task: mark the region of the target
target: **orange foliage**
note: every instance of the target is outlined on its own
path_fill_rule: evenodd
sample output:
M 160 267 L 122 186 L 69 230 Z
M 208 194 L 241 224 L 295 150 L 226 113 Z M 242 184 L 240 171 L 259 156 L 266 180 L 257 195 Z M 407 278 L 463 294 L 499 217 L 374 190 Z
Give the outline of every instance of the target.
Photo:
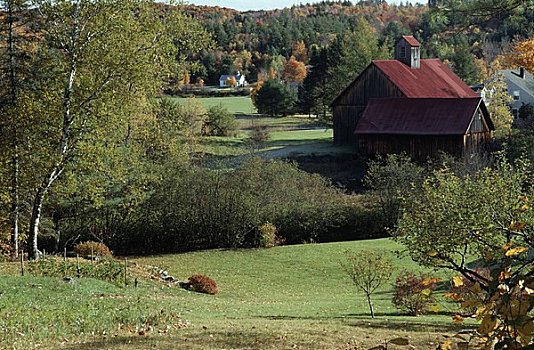
M 189 85 L 190 83 L 190 75 L 188 71 L 185 71 L 183 75 L 183 77 L 182 81 L 184 85 Z
M 258 80 L 258 81 L 253 89 L 252 88 L 251 94 L 251 98 L 254 103 L 255 103 L 257 95 L 259 91 L 263 87 L 264 81 L 265 80 Z
M 530 38 L 522 41 L 516 42 L 514 45 L 511 53 L 507 55 L 507 59 L 511 62 L 513 66 L 520 66 L 525 67 L 526 70 L 530 72 L 534 72 L 534 38 Z
M 307 50 L 305 44 L 302 40 L 301 40 L 294 42 L 292 49 L 292 56 L 293 56 L 299 61 L 306 63 L 308 60 Z
M 302 62 L 298 61 L 292 56 L 283 67 L 283 71 L 282 76 L 284 80 L 289 81 L 300 83 L 306 78 L 307 72 L 305 64 Z
M 233 76 L 231 76 L 227 78 L 225 82 L 227 86 L 235 87 L 237 85 L 237 81 L 235 77 Z

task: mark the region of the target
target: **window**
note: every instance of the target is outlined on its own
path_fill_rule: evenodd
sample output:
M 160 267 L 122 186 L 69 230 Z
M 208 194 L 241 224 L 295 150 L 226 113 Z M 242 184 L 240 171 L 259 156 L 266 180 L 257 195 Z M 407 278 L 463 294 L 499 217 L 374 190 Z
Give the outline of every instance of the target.
M 517 118 L 519 115 L 519 110 L 514 108 L 513 110 L 512 108 L 512 115 Z
M 400 49 L 400 53 L 399 57 L 401 58 L 405 58 L 406 56 L 406 47 L 404 46 L 403 45 Z
M 520 99 L 520 91 L 516 91 L 518 90 L 514 91 L 513 92 L 513 100 L 517 101 L 518 100 Z

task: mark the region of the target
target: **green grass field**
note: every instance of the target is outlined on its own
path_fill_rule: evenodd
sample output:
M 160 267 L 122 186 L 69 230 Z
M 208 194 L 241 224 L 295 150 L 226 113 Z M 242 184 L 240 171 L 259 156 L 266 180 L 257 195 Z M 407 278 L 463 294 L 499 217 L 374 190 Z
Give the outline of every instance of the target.
M 196 97 L 196 99 L 202 103 L 206 109 L 216 105 L 221 105 L 228 109 L 231 112 L 235 114 L 243 114 L 247 115 L 256 114 L 256 110 L 249 96 L 232 96 L 230 97 Z M 177 97 L 172 97 L 171 99 L 177 102 L 182 102 L 187 98 Z
M 170 288 L 161 282 L 142 280 L 138 288 L 131 287 L 121 288 L 105 282 L 82 278 L 72 285 L 62 282 L 60 278 L 24 277 L 5 276 L 13 267 L 7 263 L 1 266 L 4 275 L 0 280 L 0 348 L 124 349 L 128 348 L 185 349 L 338 349 L 369 348 L 397 336 L 410 336 L 413 344 L 419 348 L 433 348 L 440 333 L 448 332 L 452 326 L 445 301 L 442 313 L 417 317 L 403 316 L 391 304 L 391 285 L 387 286 L 376 294 L 374 300 L 378 318 L 369 319 L 367 305 L 362 295 L 357 294 L 348 277 L 344 274 L 339 265 L 345 250 L 377 249 L 391 256 L 398 270 L 419 268 L 408 259 L 398 259 L 394 252 L 401 247 L 388 240 L 367 241 L 287 246 L 266 249 L 240 250 L 215 250 L 172 255 L 153 256 L 134 259 L 135 263 L 163 267 L 178 279 L 185 279 L 196 273 L 206 274 L 217 281 L 220 292 L 214 296 L 194 293 L 175 287 Z
M 298 154 L 327 154 L 348 153 L 354 152 L 353 147 L 333 147 L 332 142 L 333 130 L 320 124 L 317 119 L 299 115 L 275 118 L 258 115 L 249 96 L 241 96 L 239 97 L 200 97 L 196 98 L 207 108 L 220 104 L 236 115 L 236 119 L 239 127 L 234 136 L 228 137 L 203 137 L 199 139 L 197 151 L 208 157 L 227 157 L 244 156 L 252 153 L 267 158 L 283 158 Z M 269 139 L 253 149 L 246 141 L 254 127 L 265 127 L 269 134 Z M 184 102 L 186 98 L 176 97 L 171 98 L 178 102 Z

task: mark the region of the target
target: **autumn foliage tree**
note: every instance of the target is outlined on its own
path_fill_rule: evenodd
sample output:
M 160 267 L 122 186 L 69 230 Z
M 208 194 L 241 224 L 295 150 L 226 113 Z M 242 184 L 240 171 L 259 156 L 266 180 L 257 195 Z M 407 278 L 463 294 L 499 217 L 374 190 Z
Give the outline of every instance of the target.
M 307 73 L 306 67 L 304 63 L 297 60 L 292 56 L 285 64 L 283 67 L 282 77 L 285 81 L 289 82 L 302 83 L 306 77 Z
M 530 38 L 522 41 L 516 42 L 513 47 L 512 51 L 507 57 L 513 66 L 521 66 L 530 72 L 534 72 L 534 39 Z
M 302 40 L 298 40 L 293 44 L 292 51 L 292 56 L 299 61 L 305 63 L 307 63 L 308 59 L 307 49 L 305 44 Z
M 502 135 L 509 132 L 513 122 L 513 116 L 510 110 L 509 104 L 513 101 L 511 96 L 509 95 L 506 83 L 502 74 L 498 73 L 489 82 L 486 87 L 487 92 L 486 97 L 488 104 L 488 109 L 495 125 L 496 132 Z
M 456 287 L 461 286 L 463 279 L 472 282 L 474 294 L 480 294 L 480 298 L 468 298 L 462 301 L 462 296 L 451 294 L 452 298 L 476 309 L 474 315 L 481 323 L 478 329 L 480 340 L 487 344 L 499 344 L 499 348 L 518 348 L 532 343 L 534 334 L 534 319 L 531 314 L 534 306 L 534 254 L 534 210 L 531 202 L 534 197 L 534 191 L 529 164 L 520 161 L 513 165 L 501 160 L 492 170 L 488 168 L 475 175 L 459 176 L 447 168 L 437 171 L 423 183 L 421 193 L 405 199 L 403 213 L 394 239 L 404 245 L 413 260 L 425 266 L 449 269 L 459 274 L 453 281 Z M 487 269 L 490 274 L 480 273 Z M 461 322 L 461 315 L 455 318 Z
M 227 76 L 225 83 L 227 86 L 234 87 L 237 85 L 237 81 L 235 77 L 236 76 L 229 76 L 228 78 Z

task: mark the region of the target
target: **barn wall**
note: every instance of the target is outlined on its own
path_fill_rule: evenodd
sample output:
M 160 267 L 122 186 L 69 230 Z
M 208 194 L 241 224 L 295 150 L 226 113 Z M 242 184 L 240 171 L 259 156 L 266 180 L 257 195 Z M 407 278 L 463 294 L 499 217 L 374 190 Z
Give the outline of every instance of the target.
M 361 134 L 359 138 L 360 149 L 369 155 L 380 154 L 393 154 L 406 153 L 410 155 L 415 159 L 424 160 L 429 157 L 434 158 L 443 152 L 456 156 L 461 156 L 463 152 L 464 140 L 464 135 L 447 135 L 443 136 L 427 135 L 397 135 Z
M 356 125 L 363 112 L 366 107 L 359 106 L 337 105 L 333 107 L 333 124 L 334 144 L 339 145 L 350 144 L 354 144 L 356 140 L 354 136 L 354 130 L 356 129 Z
M 464 150 L 464 154 L 472 154 L 487 151 L 491 136 L 491 132 L 484 118 L 484 114 L 479 106 L 472 120 L 467 133 L 464 135 L 463 146 Z
M 477 133 L 489 131 L 489 128 L 487 124 L 484 119 L 483 114 L 480 108 L 478 108 L 473 118 L 469 127 L 468 133 Z
M 343 94 L 337 100 L 333 106 L 334 143 L 338 145 L 353 144 L 357 142 L 354 131 L 359 120 L 370 98 L 397 97 L 404 97 L 401 91 L 393 84 L 388 79 L 381 71 L 371 64 Z
M 471 154 L 483 152 L 488 150 L 491 135 L 489 131 L 484 132 L 472 133 L 464 134 L 464 154 Z

